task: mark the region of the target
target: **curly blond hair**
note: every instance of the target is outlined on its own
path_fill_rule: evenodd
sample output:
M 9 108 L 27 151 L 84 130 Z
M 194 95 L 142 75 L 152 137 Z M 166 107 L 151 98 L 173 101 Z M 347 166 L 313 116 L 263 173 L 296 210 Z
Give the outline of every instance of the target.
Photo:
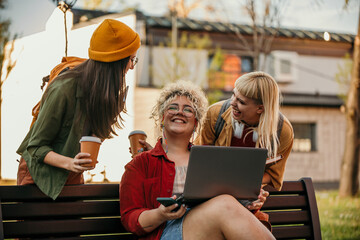
M 190 101 L 192 106 L 195 111 L 195 117 L 198 123 L 197 126 L 196 131 L 198 131 L 202 124 L 204 116 L 207 110 L 208 104 L 207 98 L 206 98 L 205 94 L 201 88 L 194 83 L 189 81 L 180 80 L 176 82 L 166 85 L 162 90 L 155 106 L 153 107 L 150 118 L 154 118 L 158 136 L 162 135 L 161 134 L 161 122 L 163 118 L 165 111 L 168 106 L 175 98 L 179 96 L 183 96 L 187 97 Z

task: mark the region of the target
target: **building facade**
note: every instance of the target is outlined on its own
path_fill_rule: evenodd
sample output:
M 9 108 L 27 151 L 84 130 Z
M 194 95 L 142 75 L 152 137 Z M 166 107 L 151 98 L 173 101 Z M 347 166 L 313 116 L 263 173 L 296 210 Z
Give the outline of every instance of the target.
M 294 128 L 295 137 L 293 150 L 288 161 L 285 176 L 285 180 L 293 180 L 307 176 L 319 183 L 338 183 L 340 176 L 340 168 L 345 141 L 345 116 L 340 110 L 344 101 L 338 97 L 341 92 L 342 86 L 336 80 L 336 75 L 345 63 L 345 56 L 352 53 L 354 36 L 349 34 L 328 33 L 305 30 L 287 29 L 280 29 L 276 31 L 267 55 L 260 53 L 259 69 L 271 74 L 277 81 L 282 92 L 283 99 L 281 110 L 291 122 Z M 251 47 L 252 43 L 252 28 L 245 25 L 211 22 L 188 19 L 177 19 L 177 49 L 171 45 L 172 20 L 170 17 L 160 17 L 148 16 L 135 12 L 138 30 L 142 35 L 143 45 L 140 54 L 142 61 L 137 72 L 137 84 L 135 104 L 143 104 L 145 95 L 147 99 L 156 99 L 157 89 L 167 82 L 173 81 L 171 74 L 165 74 L 167 70 L 179 71 L 184 74 L 174 74 L 179 78 L 184 78 L 202 86 L 210 95 L 213 89 L 221 92 L 219 99 L 224 99 L 230 96 L 233 85 L 237 77 L 247 72 L 254 71 L 252 53 L 244 47 L 244 41 Z M 147 122 L 145 112 L 151 109 L 137 111 L 135 106 L 135 119 L 135 128 L 143 129 L 152 133 L 151 120 Z M 179 47 L 185 35 L 191 41 L 190 37 L 197 36 L 198 41 L 208 40 L 209 44 L 197 49 L 185 46 Z M 221 65 L 213 67 L 214 59 L 218 58 L 217 49 L 221 51 Z M 175 53 L 180 60 L 176 63 L 173 57 Z M 241 40 L 235 32 L 241 33 Z M 324 33 L 331 38 L 325 39 Z
M 146 16 L 140 12 L 114 13 L 95 13 L 73 9 L 74 24 L 69 32 L 69 55 L 87 58 L 87 49 L 91 33 L 104 18 L 111 18 L 126 22 L 140 34 L 142 44 L 138 53 L 139 61 L 134 71 L 129 71 L 127 78 L 130 89 L 127 101 L 126 128 L 118 132 L 118 137 L 103 144 L 99 157 L 104 159 L 102 171 L 105 167 L 110 181 L 119 181 L 125 164 L 132 159 L 128 151 L 129 145 L 127 135 L 131 130 L 140 129 L 148 133 L 148 142 L 154 145 L 157 138 L 154 128 L 154 121 L 148 118 L 162 86 L 177 79 L 186 79 L 202 86 L 211 101 L 221 100 L 229 97 L 235 81 L 242 74 L 255 70 L 253 54 L 251 50 L 253 30 L 250 26 L 228 23 L 200 21 L 191 19 L 173 19 L 165 17 Z M 330 39 L 325 41 L 323 32 L 279 28 L 281 29 L 265 29 L 273 35 L 270 47 L 266 48 L 266 53 L 262 52 L 259 58 L 259 68 L 271 74 L 278 81 L 283 97 L 281 109 L 293 125 L 295 133 L 294 147 L 287 164 L 285 179 L 290 180 L 308 176 L 318 183 L 332 182 L 339 182 L 341 161 L 345 142 L 345 118 L 340 109 L 343 102 L 338 96 L 340 87 L 336 80 L 335 76 L 345 61 L 344 56 L 352 53 L 354 36 L 347 34 L 329 33 Z M 58 42 L 64 40 L 63 36 L 54 35 L 54 28 L 52 34 L 46 32 L 35 34 L 18 40 L 19 60 L 4 87 L 3 111 L 8 113 L 15 109 L 19 111 L 3 117 L 3 139 L 7 137 L 8 142 L 3 142 L 2 164 L 3 169 L 14 169 L 8 177 L 16 176 L 16 149 L 25 135 L 31 120 L 30 111 L 42 94 L 39 88 L 42 77 L 48 74 L 52 67 L 59 63 L 63 54 L 64 44 Z M 57 43 L 48 47 L 49 39 Z M 23 93 L 19 93 L 19 89 L 27 89 Z M 29 115 L 24 117 L 26 110 Z M 174 20 L 177 26 L 173 27 Z

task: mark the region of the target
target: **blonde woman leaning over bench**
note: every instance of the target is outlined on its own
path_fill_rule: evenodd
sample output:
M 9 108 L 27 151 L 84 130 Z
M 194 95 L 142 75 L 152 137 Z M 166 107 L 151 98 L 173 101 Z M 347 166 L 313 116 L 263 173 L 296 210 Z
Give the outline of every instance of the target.
M 205 120 L 195 144 L 204 145 L 266 148 L 268 151 L 268 157 L 262 181 L 263 185 L 269 185 L 273 187 L 277 190 L 281 190 L 286 163 L 292 148 L 294 135 L 292 126 L 288 119 L 279 111 L 280 103 L 280 90 L 274 78 L 268 74 L 263 72 L 252 72 L 243 75 L 236 80 L 232 96 L 230 99 L 216 103 L 210 106 L 206 114 Z M 268 214 L 258 211 L 254 215 L 271 230 Z
M 127 164 L 120 185 L 120 202 L 121 220 L 126 229 L 136 234 L 142 239 L 183 239 L 187 240 L 192 239 L 200 240 L 205 239 L 275 239 L 271 233 L 253 214 L 230 195 L 220 195 L 190 209 L 183 205 L 176 211 L 172 212 L 177 206 L 177 204 L 166 207 L 157 202 L 156 197 L 173 197 L 182 192 L 185 179 L 186 169 L 189 159 L 190 149 L 192 145 L 191 141 L 193 134 L 200 126 L 207 107 L 207 103 L 204 93 L 192 83 L 184 82 L 178 82 L 167 86 L 162 91 L 156 105 L 153 110 L 152 115 L 162 134 L 155 147 L 134 157 L 132 161 Z

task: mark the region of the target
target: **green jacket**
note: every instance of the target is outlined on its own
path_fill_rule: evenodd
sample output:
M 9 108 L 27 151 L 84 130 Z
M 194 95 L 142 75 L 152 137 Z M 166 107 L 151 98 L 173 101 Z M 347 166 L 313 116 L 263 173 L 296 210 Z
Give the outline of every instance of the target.
M 73 158 L 80 150 L 80 146 L 79 141 L 81 137 L 84 125 L 85 117 L 77 118 L 80 113 L 80 100 L 82 96 L 82 91 L 78 88 L 78 78 L 63 78 L 62 80 L 54 81 L 47 89 L 46 98 L 42 97 L 40 110 L 38 118 L 27 134 L 17 151 L 25 159 L 31 175 L 35 183 L 40 189 L 44 193 L 54 199 L 59 195 L 68 177 L 69 171 L 61 168 L 54 167 L 43 162 L 46 155 L 50 150 L 62 155 Z

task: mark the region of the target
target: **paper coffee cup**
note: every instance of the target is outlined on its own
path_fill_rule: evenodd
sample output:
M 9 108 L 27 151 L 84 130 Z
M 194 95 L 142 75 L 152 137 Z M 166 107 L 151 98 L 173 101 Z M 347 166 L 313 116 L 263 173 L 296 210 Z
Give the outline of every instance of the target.
M 145 132 L 140 130 L 135 130 L 131 132 L 130 132 L 128 137 L 130 141 L 130 146 L 132 157 L 134 157 L 138 154 L 144 151 L 144 148 L 145 146 L 139 142 L 139 139 L 146 140 L 147 136 Z
M 92 162 L 87 164 L 83 164 L 83 166 L 88 166 L 95 167 L 96 163 L 98 162 L 97 159 L 101 143 L 101 139 L 97 137 L 91 136 L 83 136 L 80 140 L 81 148 L 81 152 L 85 153 L 89 153 L 92 160 Z

